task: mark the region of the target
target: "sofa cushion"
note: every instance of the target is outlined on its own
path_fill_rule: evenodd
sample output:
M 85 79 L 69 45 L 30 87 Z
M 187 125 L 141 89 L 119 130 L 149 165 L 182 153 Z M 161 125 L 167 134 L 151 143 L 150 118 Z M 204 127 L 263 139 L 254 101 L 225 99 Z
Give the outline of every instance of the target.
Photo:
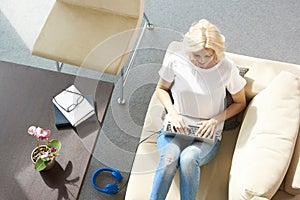
M 260 197 L 270 199 L 275 193 L 279 187 L 286 173 L 293 153 L 294 147 L 298 132 L 300 113 L 299 103 L 300 101 L 299 78 L 288 72 L 282 71 L 273 80 L 268 87 L 255 96 L 247 108 L 244 119 L 237 142 L 234 154 L 230 173 L 229 194 L 229 199 L 234 200 L 250 199 L 256 197 Z
M 224 131 L 221 143 L 216 157 L 207 164 L 201 167 L 200 183 L 196 200 L 228 200 L 227 196 L 228 194 L 228 182 L 232 156 L 234 149 L 235 142 L 237 138 L 239 128 L 228 131 Z M 149 200 L 150 193 L 151 193 L 154 175 L 159 161 L 159 155 L 156 144 L 148 141 L 152 139 L 149 139 L 139 145 L 134 160 L 126 192 L 125 200 Z M 180 200 L 180 187 L 179 174 L 178 170 L 173 181 L 166 200 Z M 148 115 L 149 117 L 151 109 L 148 109 L 147 117 Z M 155 99 L 157 95 L 153 94 L 153 99 Z M 149 104 L 151 105 L 155 107 L 157 104 Z M 146 135 L 150 130 L 149 131 L 143 133 Z M 160 119 L 160 116 L 155 117 Z M 137 186 L 142 185 L 142 188 Z M 157 134 L 153 137 L 156 138 Z
M 252 197 L 251 200 L 269 200 L 267 198 L 255 196 L 256 197 Z
M 156 133 L 161 129 L 163 121 L 162 116 L 162 115 L 164 112 L 164 108 L 162 104 L 160 102 L 157 96 L 156 92 L 154 92 L 150 101 L 145 119 L 141 136 L 140 141 L 141 141 L 145 140 L 145 142 L 156 143 L 157 139 L 157 137 Z

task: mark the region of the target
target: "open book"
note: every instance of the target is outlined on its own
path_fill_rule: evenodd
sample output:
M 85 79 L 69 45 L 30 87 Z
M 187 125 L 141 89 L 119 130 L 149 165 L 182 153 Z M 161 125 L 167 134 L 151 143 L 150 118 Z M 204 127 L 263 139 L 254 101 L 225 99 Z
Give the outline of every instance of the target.
M 94 108 L 81 93 L 74 85 L 71 85 L 71 86 L 64 90 L 53 98 L 52 101 L 54 104 L 61 112 L 70 123 L 71 125 L 75 127 L 90 117 L 95 114 L 95 112 Z

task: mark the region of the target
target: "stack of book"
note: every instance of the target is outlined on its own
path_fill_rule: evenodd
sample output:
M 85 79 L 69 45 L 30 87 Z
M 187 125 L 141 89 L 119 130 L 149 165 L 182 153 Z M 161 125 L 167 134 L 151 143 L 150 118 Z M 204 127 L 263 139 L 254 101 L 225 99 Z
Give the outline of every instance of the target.
M 61 92 L 54 97 L 53 97 L 52 101 L 54 105 L 54 107 L 55 123 L 57 127 L 70 126 L 76 127 L 77 126 L 88 119 L 94 115 L 95 115 L 94 102 L 93 96 L 83 96 L 81 92 L 74 86 L 76 85 L 71 85 L 71 86 Z

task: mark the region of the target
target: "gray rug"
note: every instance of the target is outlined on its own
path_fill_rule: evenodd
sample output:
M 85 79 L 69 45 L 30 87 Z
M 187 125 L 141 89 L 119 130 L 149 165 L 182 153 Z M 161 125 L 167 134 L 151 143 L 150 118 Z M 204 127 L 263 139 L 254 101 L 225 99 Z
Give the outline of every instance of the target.
M 124 199 L 126 184 L 117 195 L 111 195 L 103 194 L 93 189 L 90 182 L 93 172 L 100 167 L 111 167 L 119 169 L 124 177 L 124 185 L 129 176 L 149 102 L 159 77 L 157 73 L 161 65 L 165 51 L 169 43 L 174 40 L 181 40 L 183 35 L 194 21 L 205 18 L 217 25 L 226 38 L 228 52 L 291 63 L 300 64 L 299 49 L 300 4 L 298 0 L 283 1 L 283 0 L 264 1 L 252 0 L 230 1 L 176 0 L 171 1 L 149 0 L 145 2 L 145 12 L 156 28 L 151 31 L 147 30 L 144 37 L 133 68 L 126 83 L 124 94 L 126 103 L 120 106 L 117 102 L 120 92 L 120 76 L 116 77 L 82 69 L 69 65 L 63 67 L 62 73 L 67 73 L 115 82 L 116 87 L 101 131 L 78 199 Z M 0 60 L 8 61 L 51 70 L 55 70 L 55 62 L 30 55 L 31 48 L 55 0 L 44 1 L 36 0 L 0 0 Z M 103 176 L 103 186 L 111 181 L 111 177 Z

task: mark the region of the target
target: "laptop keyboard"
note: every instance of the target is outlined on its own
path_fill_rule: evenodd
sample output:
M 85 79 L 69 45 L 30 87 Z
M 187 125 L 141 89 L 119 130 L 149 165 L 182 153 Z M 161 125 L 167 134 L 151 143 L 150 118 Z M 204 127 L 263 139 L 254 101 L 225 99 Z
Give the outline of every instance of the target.
M 195 139 L 197 141 L 207 142 L 212 144 L 213 143 L 215 142 L 215 138 L 221 135 L 222 131 L 223 130 L 218 130 L 213 134 L 212 138 L 209 138 L 196 135 L 197 132 L 199 128 L 199 126 L 195 125 L 188 125 L 189 131 L 186 135 L 185 133 L 174 132 L 172 129 L 170 121 L 166 121 L 165 123 L 166 125 L 164 129 L 164 134 L 167 136 L 173 137 L 175 136 L 182 137 L 186 137 Z
M 195 135 L 199 128 L 198 126 L 194 126 L 190 125 L 188 126 L 189 128 L 189 134 Z
M 199 128 L 198 126 L 188 125 L 189 129 L 189 131 L 188 135 L 195 135 Z M 168 123 L 166 129 L 166 131 L 171 132 L 173 132 L 171 128 L 171 123 Z

